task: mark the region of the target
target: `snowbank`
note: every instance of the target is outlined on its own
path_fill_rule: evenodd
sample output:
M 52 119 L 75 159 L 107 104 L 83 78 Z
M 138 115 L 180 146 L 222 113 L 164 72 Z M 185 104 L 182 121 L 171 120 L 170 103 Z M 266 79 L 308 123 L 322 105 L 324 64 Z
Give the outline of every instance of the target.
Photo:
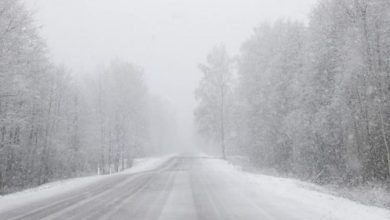
M 154 169 L 160 166 L 164 163 L 171 159 L 175 155 L 168 155 L 162 157 L 140 158 L 134 160 L 133 167 L 122 172 L 117 173 L 109 175 L 94 176 L 75 178 L 59 181 L 49 183 L 33 188 L 7 195 L 0 196 L 0 212 L 14 208 L 15 206 L 19 206 L 25 204 L 29 204 L 41 200 L 62 194 L 81 188 L 85 187 L 91 184 L 109 177 L 113 175 L 117 175 L 137 173 L 146 171 Z
M 243 172 L 242 169 L 222 160 L 212 159 L 207 166 L 218 172 L 231 176 L 232 179 L 240 178 L 244 185 L 250 186 L 248 190 L 252 193 L 253 198 L 258 198 L 260 204 L 264 202 L 265 197 L 268 205 L 276 207 L 280 210 L 290 210 L 291 215 L 291 219 L 306 219 L 311 220 L 314 216 L 316 220 L 347 220 L 351 219 L 356 220 L 390 220 L 390 211 L 386 209 L 363 205 L 359 203 L 329 194 L 326 189 L 317 185 L 293 179 L 268 176 Z
M 341 195 L 343 197 L 357 201 L 363 204 L 376 206 L 390 209 L 390 192 L 385 184 L 375 183 L 370 183 L 354 187 L 342 187 L 334 185 L 325 186 L 333 191 L 335 195 Z

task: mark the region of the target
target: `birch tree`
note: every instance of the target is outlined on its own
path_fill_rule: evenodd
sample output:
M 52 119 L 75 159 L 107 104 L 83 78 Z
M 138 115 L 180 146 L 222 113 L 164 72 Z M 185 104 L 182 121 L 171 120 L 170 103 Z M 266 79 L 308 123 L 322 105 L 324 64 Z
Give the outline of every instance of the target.
M 199 104 L 195 112 L 196 121 L 200 133 L 205 137 L 216 142 L 220 145 L 222 158 L 226 158 L 226 139 L 228 120 L 228 108 L 227 101 L 231 91 L 232 69 L 231 71 L 232 60 L 229 56 L 224 46 L 220 45 L 213 48 L 207 58 L 207 64 L 201 64 L 199 67 L 203 74 L 203 77 L 195 93 L 197 99 Z

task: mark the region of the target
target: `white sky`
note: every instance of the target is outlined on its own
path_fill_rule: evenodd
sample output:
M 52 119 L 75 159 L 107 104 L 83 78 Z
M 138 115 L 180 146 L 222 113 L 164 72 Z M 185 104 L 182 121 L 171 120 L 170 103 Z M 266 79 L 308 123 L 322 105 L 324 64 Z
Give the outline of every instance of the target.
M 316 0 L 144 0 L 24 0 L 35 11 L 38 24 L 42 26 L 42 35 L 47 41 L 51 54 L 56 62 L 64 64 L 78 74 L 91 71 L 101 64 L 117 58 L 134 63 L 143 67 L 145 71 L 147 82 L 151 91 L 169 100 L 177 108 L 183 128 L 189 130 L 192 123 L 192 113 L 195 103 L 193 92 L 201 76 L 197 65 L 205 60 L 208 52 L 214 45 L 223 42 L 232 53 L 236 53 L 239 49 L 241 43 L 251 35 L 254 27 L 264 21 L 273 21 L 279 18 L 289 18 L 301 20 L 305 20 Z

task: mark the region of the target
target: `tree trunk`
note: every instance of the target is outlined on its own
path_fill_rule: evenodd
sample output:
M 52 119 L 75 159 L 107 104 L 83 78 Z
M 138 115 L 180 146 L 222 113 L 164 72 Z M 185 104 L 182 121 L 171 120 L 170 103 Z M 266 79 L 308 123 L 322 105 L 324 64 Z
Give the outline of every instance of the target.
M 224 101 L 225 95 L 224 83 L 223 74 L 221 74 L 222 76 L 221 94 L 221 102 L 220 111 L 221 129 L 220 127 L 221 131 L 220 130 L 221 134 L 221 145 L 222 157 L 225 161 L 226 160 L 226 156 L 225 141 L 225 116 L 224 118 L 225 111 L 224 107 L 225 103 Z

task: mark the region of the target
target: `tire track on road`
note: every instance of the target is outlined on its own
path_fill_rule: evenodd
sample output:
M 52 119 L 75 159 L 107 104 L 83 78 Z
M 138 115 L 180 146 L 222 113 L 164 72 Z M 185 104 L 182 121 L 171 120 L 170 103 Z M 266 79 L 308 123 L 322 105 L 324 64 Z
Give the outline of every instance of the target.
M 93 184 L 87 187 L 69 192 L 55 197 L 45 201 L 40 201 L 28 207 L 25 206 L 17 208 L 17 209 L 0 214 L 0 219 L 19 220 L 31 220 L 38 219 L 40 220 L 46 218 L 53 219 L 52 216 L 63 212 L 72 211 L 72 208 L 79 206 L 82 202 L 88 201 L 88 202 L 101 196 L 111 191 L 113 187 L 119 187 L 125 183 L 130 182 L 140 176 L 155 172 L 159 170 L 164 170 L 172 166 L 176 163 L 176 157 L 168 161 L 161 166 L 152 170 L 140 173 L 128 174 L 118 174 Z M 85 190 L 87 191 L 80 191 Z

